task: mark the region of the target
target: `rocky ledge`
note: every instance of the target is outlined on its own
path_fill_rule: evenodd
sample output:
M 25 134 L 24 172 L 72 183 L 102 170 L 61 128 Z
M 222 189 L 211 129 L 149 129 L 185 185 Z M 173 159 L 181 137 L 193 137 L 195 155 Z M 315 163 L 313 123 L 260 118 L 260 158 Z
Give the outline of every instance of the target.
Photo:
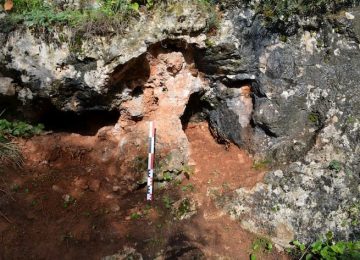
M 250 190 L 241 188 L 229 196 L 221 198 L 217 203 L 246 229 L 271 238 L 284 247 L 292 240 L 310 241 L 330 229 L 340 238 L 359 239 L 360 199 L 360 106 L 358 93 L 360 78 L 360 9 L 354 8 L 336 15 L 329 15 L 310 30 L 308 26 L 299 27 L 292 36 L 285 36 L 266 27 L 261 17 L 249 9 L 240 7 L 219 11 L 219 24 L 216 32 L 207 33 L 208 13 L 187 1 L 178 5 L 175 12 L 157 12 L 150 16 L 142 14 L 137 22 L 123 35 L 97 36 L 74 43 L 68 42 L 72 32 L 66 27 L 57 29 L 47 35 L 24 28 L 0 31 L 0 98 L 7 104 L 15 103 L 26 117 L 35 119 L 49 104 L 60 111 L 67 111 L 116 110 L 120 112 L 120 119 L 114 128 L 119 144 L 119 158 L 124 158 L 130 149 L 142 150 L 146 143 L 146 121 L 152 119 L 158 121 L 159 151 L 165 157 L 163 167 L 175 171 L 187 164 L 189 155 L 188 142 L 183 130 L 193 115 L 208 120 L 214 136 L 221 142 L 232 142 L 248 150 L 260 162 L 268 164 L 274 169 L 268 173 L 264 183 L 260 183 Z M 1 24 L 8 16 L 2 15 Z

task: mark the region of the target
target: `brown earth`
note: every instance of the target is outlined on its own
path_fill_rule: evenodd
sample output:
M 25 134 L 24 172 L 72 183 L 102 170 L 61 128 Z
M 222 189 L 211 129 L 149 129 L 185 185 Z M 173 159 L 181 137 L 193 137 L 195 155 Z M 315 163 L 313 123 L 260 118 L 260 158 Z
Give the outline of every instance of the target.
M 258 238 L 241 229 L 240 225 L 215 207 L 213 201 L 218 196 L 239 187 L 251 187 L 263 178 L 263 173 L 252 169 L 253 162 L 246 153 L 231 144 L 227 149 L 214 141 L 205 123 L 190 124 L 185 131 L 190 142 L 191 157 L 194 170 L 190 177 L 181 183 L 174 183 L 165 188 L 155 190 L 155 201 L 150 205 L 145 200 L 145 188 L 130 184 L 131 179 L 127 178 L 132 172 L 118 173 L 119 164 L 114 151 L 118 147 L 115 140 L 106 131 L 100 132 L 95 136 L 83 136 L 76 134 L 56 133 L 34 137 L 28 140 L 17 140 L 25 156 L 25 165 L 21 170 L 3 166 L 0 170 L 0 259 L 95 259 L 114 254 L 126 246 L 134 248 L 146 259 L 153 259 L 158 255 L 166 256 L 167 259 L 190 259 L 197 255 L 204 255 L 206 259 L 248 259 L 252 249 L 252 243 Z M 177 202 L 186 197 L 197 205 L 197 213 L 188 219 L 176 220 L 172 212 Z M 257 252 L 258 259 L 287 259 L 287 257 L 273 249 L 271 253 L 264 249 L 263 252 Z M 131 156 L 135 158 L 137 154 L 128 154 Z

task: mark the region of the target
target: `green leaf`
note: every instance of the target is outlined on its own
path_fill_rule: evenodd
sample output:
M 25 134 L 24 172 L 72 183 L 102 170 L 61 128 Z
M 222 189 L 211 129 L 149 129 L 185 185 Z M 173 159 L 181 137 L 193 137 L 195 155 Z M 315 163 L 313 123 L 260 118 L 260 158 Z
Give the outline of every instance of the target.
M 139 4 L 137 3 L 131 3 L 130 5 L 130 9 L 135 10 L 133 11 L 138 11 L 139 9 Z
M 294 243 L 292 244 L 298 247 L 300 247 L 300 243 L 301 244 L 298 240 L 295 240 L 291 243 Z
M 336 243 L 337 244 L 331 246 L 331 248 L 335 253 L 342 254 L 344 253 L 346 246 L 347 245 L 343 242 L 340 242 Z
M 334 237 L 334 236 L 333 232 L 329 231 L 326 233 L 326 237 L 328 241 L 332 240 Z
M 305 259 L 306 260 L 311 260 L 313 257 L 313 255 L 309 253 L 310 254 L 306 254 Z
M 250 255 L 250 260 L 256 260 L 256 256 L 253 254 Z
M 336 260 L 335 254 L 329 251 L 330 248 L 331 247 L 327 246 L 325 247 L 320 251 L 320 255 L 326 260 Z
M 355 249 L 353 250 L 360 250 L 360 241 L 355 241 L 357 242 L 354 242 L 353 248 Z
M 253 246 L 253 250 L 256 250 L 261 246 L 257 243 L 255 243 Z
M 312 250 L 310 250 L 314 253 L 317 253 L 321 251 L 322 247 L 323 244 L 321 240 L 319 240 L 315 242 L 311 245 Z
M 300 245 L 300 250 L 303 251 L 306 249 L 305 245 L 303 244 Z

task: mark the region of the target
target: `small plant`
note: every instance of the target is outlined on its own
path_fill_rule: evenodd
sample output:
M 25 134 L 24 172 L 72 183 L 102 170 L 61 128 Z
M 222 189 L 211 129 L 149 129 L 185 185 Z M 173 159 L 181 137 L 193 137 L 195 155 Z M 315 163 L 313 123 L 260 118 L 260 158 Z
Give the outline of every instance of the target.
M 34 126 L 22 121 L 17 121 L 11 122 L 5 119 L 0 119 L 0 135 L 6 137 L 6 136 L 27 137 L 32 137 L 32 136 L 40 134 L 44 128 L 43 124 L 39 124 Z
M 133 220 L 137 220 L 141 218 L 142 216 L 142 215 L 136 212 L 132 213 L 131 212 L 130 219 Z
M 355 226 L 359 225 L 360 221 L 360 202 L 356 202 L 358 203 L 354 203 L 347 211 L 348 211 L 348 214 L 351 220 L 350 224 L 353 226 Z
M 331 170 L 335 171 L 336 173 L 341 172 L 339 171 L 343 168 L 342 167 L 340 162 L 336 160 L 332 160 L 329 165 L 328 168 Z
M 13 164 L 19 167 L 21 167 L 23 163 L 23 157 L 17 145 L 4 138 L 3 139 L 0 135 L 0 162 Z
M 23 164 L 23 158 L 19 149 L 17 145 L 10 141 L 14 137 L 30 137 L 34 135 L 40 134 L 44 126 L 40 124 L 33 126 L 22 121 L 17 121 L 11 122 L 5 119 L 0 119 L 0 162 L 11 163 L 19 167 Z
M 213 47 L 214 46 L 214 42 L 209 39 L 206 39 L 205 41 L 205 45 L 209 48 Z
M 147 216 L 150 212 L 152 208 L 151 205 L 147 204 L 142 212 L 143 217 L 144 216 Z
M 163 173 L 163 179 L 164 181 L 169 182 L 173 180 L 173 176 L 168 172 L 167 171 Z
M 325 260 L 348 259 L 360 259 L 360 241 L 342 241 L 334 242 L 334 236 L 333 232 L 329 231 L 324 237 L 319 239 L 306 247 L 305 244 L 301 243 L 297 240 L 293 241 L 292 243 L 295 247 L 297 251 L 296 253 L 306 260 L 316 259 Z
M 279 40 L 285 43 L 287 42 L 288 38 L 287 36 L 282 34 L 281 36 L 280 34 Z
M 349 0 L 338 0 L 334 1 L 322 0 L 288 0 L 284 1 L 270 0 L 260 0 L 256 1 L 243 1 L 248 4 L 255 10 L 255 12 L 263 17 L 265 21 L 267 26 L 274 29 L 278 29 L 279 31 L 286 32 L 285 28 L 290 26 L 292 24 L 296 24 L 296 20 L 292 19 L 295 17 L 299 17 L 303 18 L 315 16 L 315 15 L 319 17 L 324 16 L 328 14 L 337 12 L 343 8 L 353 5 L 357 1 Z
M 319 115 L 316 113 L 311 113 L 308 115 L 308 119 L 311 123 L 315 124 L 318 124 L 319 122 Z
M 194 185 L 190 183 L 190 184 L 185 185 L 181 187 L 181 189 L 183 192 L 187 192 L 188 191 L 193 192 L 195 189 Z
M 191 203 L 189 199 L 187 198 L 183 200 L 182 200 L 176 211 L 176 215 L 177 219 L 181 219 L 188 214 L 191 210 Z
M 63 208 L 66 209 L 70 206 L 76 204 L 76 199 L 69 195 L 65 195 L 64 197 Z
M 174 202 L 170 197 L 165 195 L 164 197 L 163 195 L 163 202 L 166 209 L 171 209 L 172 206 Z
M 278 212 L 280 210 L 280 206 L 278 205 L 273 206 L 271 209 L 273 212 Z
M 263 253 L 269 253 L 271 252 L 273 248 L 273 244 L 268 239 L 262 238 L 257 238 L 252 244 L 252 252 L 250 256 L 250 259 L 256 260 L 256 254 L 260 252 Z
M 346 122 L 349 124 L 353 124 L 358 120 L 353 116 L 349 116 Z
M 146 0 L 146 6 L 149 10 L 150 9 L 154 6 L 154 0 Z
M 252 168 L 256 170 L 262 170 L 268 168 L 269 164 L 271 164 L 271 161 L 267 159 L 263 160 L 256 161 L 254 162 Z

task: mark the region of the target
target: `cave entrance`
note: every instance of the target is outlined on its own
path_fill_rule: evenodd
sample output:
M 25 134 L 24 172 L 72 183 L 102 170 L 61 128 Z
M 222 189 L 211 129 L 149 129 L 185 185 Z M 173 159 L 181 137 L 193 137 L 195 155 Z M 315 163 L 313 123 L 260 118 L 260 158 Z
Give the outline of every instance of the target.
M 253 168 L 253 162 L 248 153 L 232 143 L 228 142 L 220 142 L 209 125 L 209 115 L 212 109 L 209 103 L 204 100 L 203 93 L 193 93 L 190 97 L 184 113 L 181 117 L 182 126 L 188 140 L 190 149 L 189 158 L 190 165 L 194 166 L 194 171 L 197 172 L 196 177 L 193 181 L 196 187 L 200 187 L 202 194 L 207 194 L 209 182 L 214 187 L 222 187 L 222 192 L 229 192 L 235 190 L 240 187 L 252 187 L 263 178 L 263 171 L 258 171 Z
M 202 92 L 196 92 L 190 95 L 190 96 L 184 112 L 182 116 L 180 118 L 182 125 L 184 131 L 187 128 L 189 123 L 203 122 L 208 121 L 208 112 L 211 108 L 208 102 L 203 99 L 204 93 Z
M 46 131 L 76 133 L 86 136 L 91 136 L 96 135 L 99 129 L 105 126 L 115 125 L 120 117 L 120 112 L 116 110 L 107 110 L 104 108 L 94 109 L 90 109 L 79 112 L 69 111 L 62 111 L 58 109 L 51 103 L 48 100 L 38 99 L 37 102 L 30 105 L 22 105 L 17 99 L 5 99 L 0 97 L 0 118 L 9 120 L 10 121 L 14 121 L 18 120 L 27 122 L 32 124 L 36 124 L 40 123 L 44 125 Z
M 67 111 L 66 112 L 58 110 L 52 106 L 50 109 L 46 109 L 41 115 L 37 121 L 45 126 L 45 130 L 50 131 L 58 132 L 77 133 L 81 135 L 90 136 L 96 135 L 99 129 L 105 126 L 115 125 L 119 119 L 120 115 L 119 111 L 95 110 L 89 110 L 78 113 L 77 112 Z

